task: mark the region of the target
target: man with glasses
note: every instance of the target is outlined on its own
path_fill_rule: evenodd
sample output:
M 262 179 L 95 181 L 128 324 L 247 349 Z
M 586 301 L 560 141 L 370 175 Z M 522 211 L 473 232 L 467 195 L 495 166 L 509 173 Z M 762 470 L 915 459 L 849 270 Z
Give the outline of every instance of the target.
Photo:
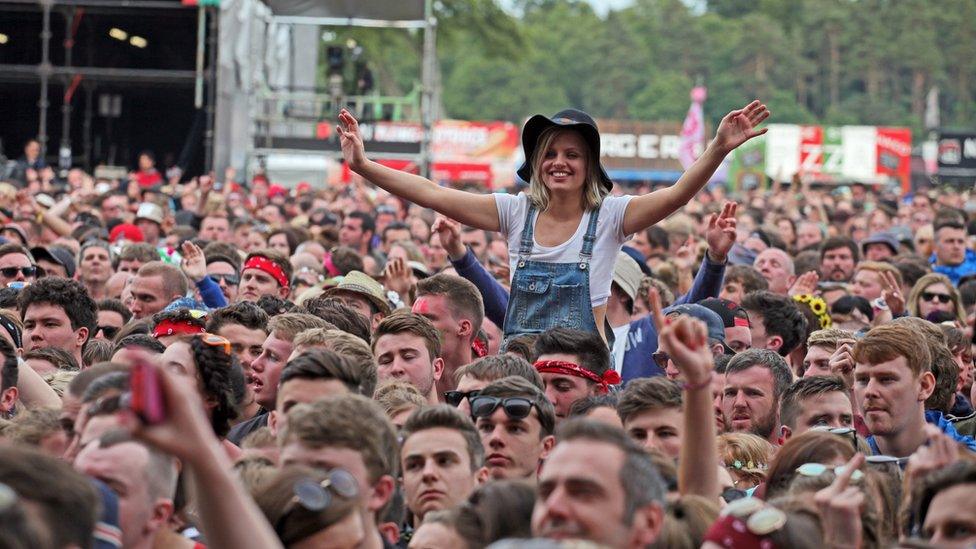
M 232 304 L 237 302 L 238 290 L 238 286 L 240 282 L 239 263 L 232 258 L 223 255 L 211 254 L 207 254 L 206 259 L 206 269 L 207 275 L 217 283 L 221 290 L 228 304 Z
M 18 301 L 21 317 L 24 323 L 23 342 L 24 350 L 29 351 L 50 347 L 58 348 L 72 355 L 79 365 L 83 363 L 82 348 L 97 327 L 97 306 L 80 282 L 59 278 L 43 278 L 21 291 Z
M 18 283 L 22 284 L 29 283 L 35 280 L 37 273 L 36 265 L 33 257 L 27 248 L 17 244 L 8 243 L 0 246 L 0 283 L 4 286 L 8 286 L 12 283 Z
M 524 479 L 535 482 L 540 464 L 549 454 L 554 444 L 555 413 L 552 405 L 543 393 L 534 385 L 522 377 L 511 376 L 491 383 L 482 390 L 478 396 L 470 398 L 471 413 L 485 449 L 485 464 L 493 479 Z
M 441 395 L 446 403 L 458 407 L 460 411 L 466 415 L 470 415 L 470 398 L 478 395 L 482 389 L 494 381 L 510 376 L 518 376 L 524 378 L 537 387 L 540 391 L 544 391 L 544 385 L 541 377 L 534 367 L 520 357 L 508 354 L 483 357 L 462 367 L 455 372 L 456 390 L 446 391 Z
M 854 415 L 853 406 L 847 385 L 841 377 L 830 375 L 819 375 L 801 378 L 791 385 L 784 393 L 780 404 L 781 434 L 783 441 L 812 429 L 828 429 L 835 433 L 855 437 L 855 431 L 853 427 Z
M 118 331 L 132 318 L 132 314 L 125 306 L 122 302 L 116 299 L 105 299 L 97 301 L 97 315 L 98 321 L 94 339 L 100 339 L 113 340 Z

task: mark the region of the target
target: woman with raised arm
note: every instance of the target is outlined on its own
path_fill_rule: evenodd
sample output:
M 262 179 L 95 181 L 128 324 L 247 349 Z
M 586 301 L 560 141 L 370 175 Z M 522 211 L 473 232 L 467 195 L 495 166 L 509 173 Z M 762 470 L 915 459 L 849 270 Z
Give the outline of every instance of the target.
M 504 194 L 477 194 L 441 187 L 424 178 L 389 168 L 367 159 L 358 123 L 347 110 L 340 111 L 338 131 L 345 161 L 354 172 L 386 191 L 475 228 L 502 232 L 509 242 L 512 290 L 503 329 L 506 341 L 519 334 L 541 332 L 555 326 L 597 331 L 606 339 L 604 322 L 615 257 L 628 237 L 653 225 L 687 203 L 707 182 L 727 154 L 744 142 L 766 132 L 755 128 L 769 116 L 768 108 L 757 100 L 726 115 L 704 153 L 673 186 L 640 196 L 609 197 L 613 183 L 600 164 L 600 136 L 594 120 L 584 112 L 567 108 L 551 118 L 535 114 L 524 126 L 521 138 L 526 161 L 517 173 L 530 187 L 516 196 Z

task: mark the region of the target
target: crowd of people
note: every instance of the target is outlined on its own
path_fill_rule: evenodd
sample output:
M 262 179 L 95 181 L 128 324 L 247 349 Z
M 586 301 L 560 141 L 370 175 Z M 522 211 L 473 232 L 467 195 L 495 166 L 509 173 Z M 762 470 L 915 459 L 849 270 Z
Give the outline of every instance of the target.
M 381 167 L 366 158 L 355 119 L 344 111 L 338 130 L 353 178 L 345 185 L 280 187 L 259 174 L 245 181 L 233 171 L 190 178 L 159 172 L 147 152 L 127 181 L 99 180 L 77 168 L 59 177 L 28 143 L 25 165 L 0 186 L 0 440 L 0 538 L 8 548 L 118 547 L 343 548 L 619 547 L 798 548 L 970 547 L 976 544 L 976 511 L 965 503 L 976 482 L 973 325 L 976 306 L 976 194 L 924 187 L 908 194 L 879 185 L 820 186 L 798 175 L 765 188 L 732 191 L 704 185 L 727 152 L 758 134 L 769 111 L 757 101 L 726 116 L 702 157 L 674 186 L 616 186 L 599 166 L 599 135 L 594 122 L 578 110 L 530 119 L 522 132 L 527 162 L 509 189 L 455 189 Z

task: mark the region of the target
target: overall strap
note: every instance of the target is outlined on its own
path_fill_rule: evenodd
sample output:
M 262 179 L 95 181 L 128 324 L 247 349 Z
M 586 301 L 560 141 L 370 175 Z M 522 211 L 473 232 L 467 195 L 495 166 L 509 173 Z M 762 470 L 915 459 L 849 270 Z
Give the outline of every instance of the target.
M 529 199 L 525 219 L 518 253 L 520 262 L 524 260 L 530 256 L 534 245 L 534 222 L 533 217 L 536 210 L 534 203 Z
M 580 254 L 580 258 L 581 268 L 584 263 L 588 263 L 593 251 L 596 236 L 596 232 L 600 209 L 602 205 L 598 205 L 591 213 Z

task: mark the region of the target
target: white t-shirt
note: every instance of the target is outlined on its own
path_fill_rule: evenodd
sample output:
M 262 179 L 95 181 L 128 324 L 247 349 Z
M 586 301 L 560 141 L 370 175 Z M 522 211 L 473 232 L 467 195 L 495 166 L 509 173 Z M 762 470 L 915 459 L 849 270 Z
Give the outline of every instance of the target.
M 597 224 L 595 241 L 590 264 L 590 292 L 591 306 L 596 307 L 605 304 L 609 296 L 614 264 L 621 247 L 633 235 L 624 235 L 622 226 L 626 207 L 633 196 L 628 195 L 617 197 L 609 196 L 604 199 Z M 500 231 L 506 238 L 508 242 L 511 276 L 516 272 L 519 248 L 528 204 L 528 196 L 520 192 L 516 197 L 508 194 L 494 194 L 499 217 Z M 578 263 L 591 212 L 585 212 L 575 234 L 568 241 L 556 246 L 541 246 L 534 237 L 530 260 L 551 263 Z
M 627 340 L 630 328 L 630 324 L 626 323 L 612 329 L 615 337 L 613 348 L 611 349 L 613 362 L 613 369 L 618 373 L 622 375 L 623 360 L 626 352 Z

